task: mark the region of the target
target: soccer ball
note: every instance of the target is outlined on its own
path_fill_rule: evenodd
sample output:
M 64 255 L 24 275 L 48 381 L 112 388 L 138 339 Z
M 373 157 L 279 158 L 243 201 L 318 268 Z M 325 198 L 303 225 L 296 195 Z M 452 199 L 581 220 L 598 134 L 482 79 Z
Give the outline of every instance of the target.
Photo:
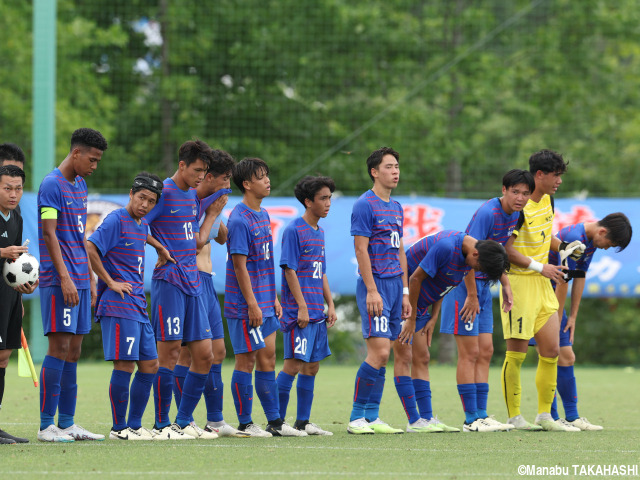
M 39 278 L 39 262 L 34 256 L 28 253 L 23 253 L 15 260 L 6 260 L 3 269 L 3 278 L 8 285 L 13 288 L 26 283 L 33 285 Z

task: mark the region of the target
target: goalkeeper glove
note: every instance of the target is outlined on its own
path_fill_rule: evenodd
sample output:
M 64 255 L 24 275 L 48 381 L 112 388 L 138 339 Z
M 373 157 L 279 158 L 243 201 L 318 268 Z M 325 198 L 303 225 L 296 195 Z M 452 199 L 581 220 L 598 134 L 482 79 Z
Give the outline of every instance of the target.
M 565 261 L 568 257 L 574 260 L 579 260 L 586 250 L 586 246 L 578 240 L 576 240 L 570 243 L 565 242 L 561 242 L 559 248 L 559 252 L 562 264 L 566 266 Z

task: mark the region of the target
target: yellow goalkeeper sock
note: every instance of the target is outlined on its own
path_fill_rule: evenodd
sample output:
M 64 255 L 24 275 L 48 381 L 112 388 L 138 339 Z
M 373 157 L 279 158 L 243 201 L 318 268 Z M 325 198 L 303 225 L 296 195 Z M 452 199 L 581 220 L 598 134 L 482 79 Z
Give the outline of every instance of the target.
M 521 380 L 520 373 L 522 364 L 526 356 L 526 353 L 510 351 L 506 351 L 505 359 L 502 370 L 502 388 L 503 394 L 507 408 L 509 418 L 512 418 L 520 414 L 521 394 Z
M 558 357 L 551 358 L 539 356 L 538 367 L 536 373 L 536 385 L 538 393 L 538 413 L 549 413 L 551 409 L 551 405 L 554 399 L 557 383 L 557 369 Z

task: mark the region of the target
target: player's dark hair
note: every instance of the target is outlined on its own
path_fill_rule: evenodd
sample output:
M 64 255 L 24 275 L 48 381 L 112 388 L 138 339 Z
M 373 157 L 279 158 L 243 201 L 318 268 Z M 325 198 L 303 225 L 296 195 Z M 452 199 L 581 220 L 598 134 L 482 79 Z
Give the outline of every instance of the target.
M 25 157 L 24 153 L 21 148 L 17 145 L 12 143 L 4 143 L 0 145 L 0 165 L 6 160 L 10 160 L 20 162 L 23 164 L 25 163 Z
M 269 168 L 264 160 L 257 158 L 245 158 L 234 165 L 232 173 L 234 184 L 244 193 L 245 189 L 243 182 L 252 180 L 254 176 L 257 177 L 262 171 L 265 175 L 269 175 Z
M 526 170 L 516 169 L 512 169 L 506 173 L 503 177 L 502 182 L 503 186 L 507 189 L 520 184 L 524 184 L 528 186 L 530 193 L 533 193 L 535 189 L 535 180 L 531 172 Z
M 79 128 L 72 133 L 71 140 L 71 151 L 76 147 L 80 146 L 82 147 L 95 148 L 104 152 L 108 147 L 107 141 L 99 131 L 89 128 Z
M 632 228 L 629 220 L 627 216 L 619 211 L 608 215 L 597 222 L 599 226 L 607 229 L 606 238 L 610 240 L 614 246 L 616 246 L 618 252 L 624 250 L 630 243 L 632 235 Z
M 223 175 L 232 172 L 235 162 L 234 158 L 227 152 L 222 150 L 216 149 L 211 150 L 211 162 L 208 169 L 207 173 L 210 173 L 215 176 Z
M 180 147 L 178 153 L 178 160 L 184 162 L 187 167 L 198 160 L 202 160 L 206 165 L 207 169 L 210 167 L 212 159 L 212 151 L 208 144 L 201 140 L 196 139 L 184 142 Z
M 544 173 L 555 173 L 562 174 L 566 172 L 568 166 L 568 162 L 565 162 L 561 154 L 548 149 L 544 149 L 531 155 L 529 159 L 529 170 L 534 176 L 538 170 Z
M 316 193 L 324 187 L 328 187 L 332 193 L 335 191 L 335 182 L 330 177 L 320 176 L 305 176 L 297 183 L 294 189 L 294 195 L 302 204 L 306 209 L 305 199 L 314 200 Z
M 377 169 L 382 161 L 383 157 L 386 155 L 392 155 L 399 163 L 399 153 L 389 147 L 381 147 L 371 153 L 367 160 L 367 171 L 372 181 L 374 181 L 374 178 L 371 173 L 371 169 L 375 168 Z
M 510 264 L 507 253 L 503 245 L 493 240 L 481 240 L 476 243 L 475 247 L 478 252 L 479 269 L 486 275 L 489 282 L 493 283 L 497 282 L 504 273 L 509 270 Z
M 4 165 L 0 167 L 0 176 L 19 177 L 22 179 L 23 186 L 25 182 L 25 172 L 21 168 L 14 165 Z
M 145 171 L 136 174 L 133 185 L 131 189 L 131 193 L 134 194 L 141 190 L 146 189 L 157 195 L 157 200 L 159 200 L 161 196 L 163 185 L 162 181 L 159 176 Z

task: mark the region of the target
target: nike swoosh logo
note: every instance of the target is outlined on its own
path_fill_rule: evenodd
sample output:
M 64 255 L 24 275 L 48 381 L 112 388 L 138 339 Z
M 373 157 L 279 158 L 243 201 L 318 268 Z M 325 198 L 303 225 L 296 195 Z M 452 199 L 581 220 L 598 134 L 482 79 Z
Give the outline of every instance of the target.
M 384 222 L 385 221 L 383 218 L 382 220 L 378 220 L 378 222 L 379 224 Z
M 533 221 L 527 223 L 530 225 L 535 222 Z
M 259 232 L 255 232 L 255 236 L 258 236 L 260 232 L 258 231 Z
M 67 205 L 70 205 L 74 202 L 70 201 L 72 202 L 66 202 Z
M 452 273 L 448 272 L 447 271 L 446 275 L 449 276 L 454 275 Z
M 305 248 L 304 253 L 308 253 L 312 251 L 311 249 L 306 250 Z
M 204 330 L 208 333 L 209 331 L 210 333 L 210 329 L 209 329 Z
M 125 246 L 129 246 L 133 245 L 133 241 L 132 243 L 129 243 L 125 242 Z
M 177 212 L 181 209 L 176 209 L 178 210 L 170 210 L 171 215 L 172 214 Z

